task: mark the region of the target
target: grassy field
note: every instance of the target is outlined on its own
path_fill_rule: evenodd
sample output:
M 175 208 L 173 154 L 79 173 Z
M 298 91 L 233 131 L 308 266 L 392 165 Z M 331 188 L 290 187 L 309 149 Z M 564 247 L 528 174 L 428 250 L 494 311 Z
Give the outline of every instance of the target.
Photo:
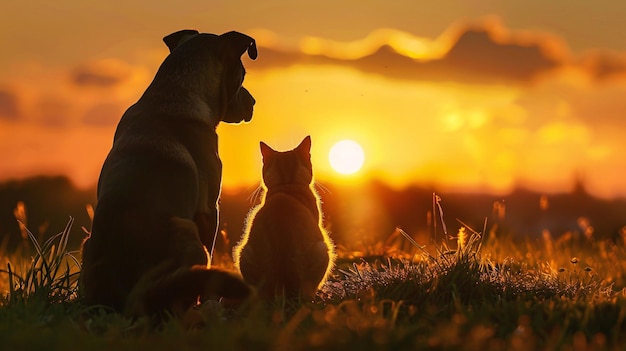
M 413 240 L 399 228 L 386 243 L 379 243 L 371 247 L 351 248 L 339 247 L 339 260 L 333 276 L 319 293 L 315 301 L 286 301 L 279 299 L 270 303 L 253 302 L 236 310 L 224 308 L 217 302 L 206 302 L 180 319 L 170 320 L 156 327 L 146 320 L 130 320 L 94 307 L 82 306 L 76 296 L 76 282 L 79 272 L 79 263 L 66 248 L 71 220 L 64 232 L 41 244 L 31 236 L 32 261 L 5 254 L 1 255 L 4 268 L 0 274 L 0 349 L 5 350 L 223 350 L 458 350 L 626 350 L 626 250 L 624 242 L 600 241 L 583 235 L 579 238 L 567 233 L 553 239 L 548 232 L 539 240 L 513 240 L 501 237 L 493 232 L 484 234 L 459 224 L 457 233 L 446 240 L 424 246 L 413 243 L 401 251 L 395 243 Z

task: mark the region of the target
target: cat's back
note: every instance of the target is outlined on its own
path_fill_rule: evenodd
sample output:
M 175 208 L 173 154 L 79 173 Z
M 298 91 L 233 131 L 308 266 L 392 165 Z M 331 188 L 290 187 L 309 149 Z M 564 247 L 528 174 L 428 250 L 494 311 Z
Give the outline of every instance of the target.
M 263 208 L 271 212 L 283 210 L 290 213 L 299 214 L 303 216 L 309 216 L 317 218 L 319 214 L 318 203 L 318 198 L 308 185 L 297 185 L 281 191 L 277 191 L 273 189 L 268 190 L 264 200 Z
M 252 221 L 250 231 L 252 236 L 255 232 L 267 238 L 273 236 L 284 241 L 292 241 L 288 236 L 296 236 L 304 241 L 305 238 L 322 240 L 322 234 L 319 224 L 320 217 L 316 198 L 309 188 L 309 190 L 276 193 L 276 194 L 269 193 L 264 203 L 258 210 Z

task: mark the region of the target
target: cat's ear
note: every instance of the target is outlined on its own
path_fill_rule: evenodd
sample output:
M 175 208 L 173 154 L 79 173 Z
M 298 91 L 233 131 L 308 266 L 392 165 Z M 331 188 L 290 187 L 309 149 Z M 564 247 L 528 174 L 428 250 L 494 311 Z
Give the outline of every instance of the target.
M 306 136 L 296 149 L 303 157 L 309 158 L 310 156 L 311 144 L 311 140 L 310 136 Z
M 268 145 L 261 141 L 260 144 L 260 148 L 263 159 L 266 160 L 270 159 L 276 152 L 270 147 Z

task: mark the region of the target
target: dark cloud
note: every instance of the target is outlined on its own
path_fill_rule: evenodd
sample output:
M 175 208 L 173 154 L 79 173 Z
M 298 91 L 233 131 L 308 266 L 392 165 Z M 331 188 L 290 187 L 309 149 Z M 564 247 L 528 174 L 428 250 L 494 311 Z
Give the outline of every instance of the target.
M 12 120 L 16 120 L 19 116 L 18 99 L 16 95 L 9 91 L 0 89 L 0 119 Z
M 546 42 L 542 44 L 540 40 L 526 44 L 517 43 L 513 38 L 506 38 L 501 42 L 496 42 L 486 28 L 477 30 L 468 30 L 461 34 L 458 39 L 442 60 L 447 65 L 466 71 L 489 76 L 521 81 L 525 81 L 560 65 L 560 62 L 546 54 L 544 46 L 550 45 Z
M 438 80 L 482 82 L 496 82 L 503 81 L 524 83 L 531 81 L 538 75 L 560 66 L 563 62 L 549 55 L 546 49 L 552 44 L 549 38 L 536 37 L 534 41 L 520 42 L 512 36 L 505 36 L 496 41 L 486 25 L 485 27 L 478 29 L 465 28 L 443 57 L 426 61 L 419 61 L 401 54 L 388 45 L 383 45 L 375 52 L 357 59 L 341 59 L 318 55 L 308 55 L 298 52 L 287 52 L 269 48 L 260 48 L 259 61 L 247 66 L 251 69 L 260 69 L 289 66 L 297 64 L 310 65 L 337 65 L 353 67 L 367 73 L 379 74 L 390 78 L 416 80 Z
M 618 76 L 622 76 L 626 74 L 626 56 L 614 52 L 604 51 L 595 51 L 587 54 L 580 60 L 580 64 L 590 75 L 599 80 L 609 79 Z
M 81 65 L 75 68 L 71 75 L 71 79 L 74 84 L 81 86 L 106 87 L 111 87 L 120 84 L 129 78 L 132 73 L 132 69 L 126 64 L 117 60 L 100 60 Z
M 94 106 L 87 111 L 82 118 L 82 122 L 87 125 L 94 126 L 109 126 L 114 125 L 118 122 L 121 117 L 123 111 L 119 106 L 112 104 L 99 104 Z

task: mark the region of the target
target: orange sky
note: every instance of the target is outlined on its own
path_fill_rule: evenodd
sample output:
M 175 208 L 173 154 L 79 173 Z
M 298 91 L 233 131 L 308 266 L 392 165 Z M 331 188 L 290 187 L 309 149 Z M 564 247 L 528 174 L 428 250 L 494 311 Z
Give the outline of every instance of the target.
M 190 1 L 185 7 L 169 1 L 95 4 L 67 0 L 49 4 L 10 3 L 0 16 L 0 42 L 4 55 L 0 55 L 0 180 L 46 173 L 67 174 L 80 186 L 94 185 L 111 142 L 115 126 L 124 110 L 140 96 L 168 51 L 160 38 L 183 27 L 218 33 L 234 29 L 254 35 L 259 47 L 259 60 L 245 63 L 248 70 L 245 85 L 258 100 L 251 124 L 219 127 L 225 187 L 250 186 L 260 178 L 259 140 L 281 150 L 296 146 L 306 134 L 313 138 L 313 160 L 318 178 L 328 182 L 342 180 L 330 168 L 326 155 L 333 143 L 346 137 L 360 142 L 365 150 L 366 162 L 360 178 L 377 177 L 392 185 L 433 184 L 446 189 L 487 191 L 505 193 L 518 183 L 545 192 L 567 191 L 577 177 L 583 179 L 592 193 L 605 197 L 626 196 L 626 140 L 626 43 L 623 39 L 626 5 L 605 1 L 526 1 L 523 6 L 483 0 L 470 7 L 463 1 L 443 1 L 417 8 L 414 1 L 360 1 L 358 6 L 324 0 L 309 6 L 296 6 L 287 1 L 223 2 Z

